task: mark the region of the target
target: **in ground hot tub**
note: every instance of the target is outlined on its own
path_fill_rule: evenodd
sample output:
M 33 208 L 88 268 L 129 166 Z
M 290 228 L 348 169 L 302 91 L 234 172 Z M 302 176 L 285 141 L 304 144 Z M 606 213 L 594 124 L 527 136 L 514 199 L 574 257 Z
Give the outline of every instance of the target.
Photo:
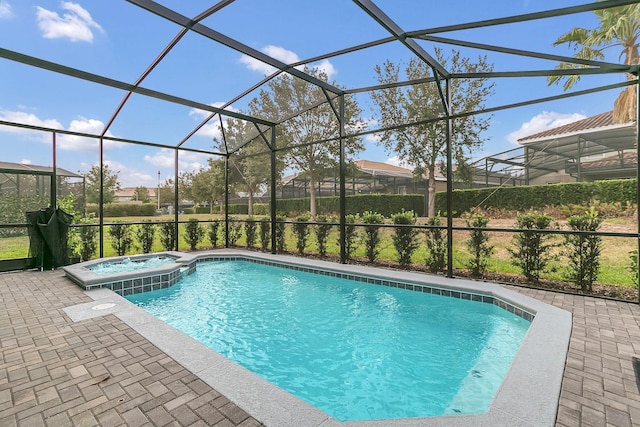
M 179 252 L 170 251 L 157 253 L 97 259 L 63 267 L 66 276 L 85 290 L 100 288 L 107 288 L 122 296 L 170 287 L 178 281 L 182 274 L 189 274 L 195 271 L 197 258 L 193 255 Z

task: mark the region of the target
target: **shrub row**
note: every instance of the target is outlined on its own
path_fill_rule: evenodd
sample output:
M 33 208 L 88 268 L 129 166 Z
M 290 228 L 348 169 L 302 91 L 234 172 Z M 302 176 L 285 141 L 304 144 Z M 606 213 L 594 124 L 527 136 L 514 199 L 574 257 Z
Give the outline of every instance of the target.
M 115 217 L 138 216 L 154 216 L 156 213 L 156 204 L 152 203 L 135 204 L 131 203 L 110 203 L 104 205 L 104 213 L 105 217 Z M 97 218 L 98 214 L 98 204 L 87 204 L 86 208 L 87 214 L 94 214 Z
M 553 184 L 548 185 L 488 188 L 464 190 L 454 190 L 452 194 L 452 202 L 453 210 L 458 213 L 470 211 L 473 207 L 494 208 L 523 211 L 533 208 L 540 209 L 545 206 L 576 205 L 584 205 L 595 199 L 605 203 L 636 203 L 636 179 L 620 179 L 615 180 Z M 446 212 L 446 192 L 438 192 L 436 196 L 436 210 Z
M 346 196 L 346 214 L 356 214 L 369 211 L 375 211 L 386 217 L 391 217 L 392 214 L 403 211 L 411 211 L 416 212 L 418 216 L 423 216 L 425 211 L 425 199 L 424 195 L 416 194 L 407 195 L 387 194 L 367 194 L 365 195 L 352 195 Z M 278 199 L 276 203 L 276 210 L 288 216 L 295 216 L 301 213 L 308 212 L 310 202 L 309 198 L 295 198 L 291 199 Z M 340 198 L 335 195 L 330 197 L 317 197 L 316 202 L 317 214 L 322 215 L 329 215 L 334 214 L 340 211 Z M 254 215 L 269 215 L 270 211 L 270 204 L 254 204 Z

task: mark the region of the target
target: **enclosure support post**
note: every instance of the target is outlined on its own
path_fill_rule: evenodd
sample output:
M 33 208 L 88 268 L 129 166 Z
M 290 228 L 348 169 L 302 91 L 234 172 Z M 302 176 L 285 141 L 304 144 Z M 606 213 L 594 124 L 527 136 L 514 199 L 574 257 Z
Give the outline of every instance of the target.
M 529 186 L 529 152 L 527 147 L 525 147 L 524 150 L 524 155 L 525 175 L 525 185 Z
M 340 238 L 340 263 L 346 263 L 346 246 L 345 242 L 346 236 L 346 192 L 345 188 L 346 184 L 345 145 L 345 94 L 340 95 L 339 112 L 340 140 L 339 165 L 339 180 L 340 178 L 339 195 L 340 214 L 339 218 Z
M 103 142 L 102 136 L 99 140 L 99 168 L 100 172 L 99 181 L 99 196 L 98 203 L 99 225 L 99 254 L 100 258 L 104 258 L 104 196 L 103 187 L 104 169 Z
M 636 268 L 640 268 L 640 214 L 638 214 L 638 206 L 640 206 L 640 161 L 636 160 L 636 217 L 638 237 L 637 238 L 638 241 L 636 247 Z M 640 159 L 640 131 L 640 107 L 640 83 L 640 74 L 636 79 L 636 155 L 636 159 Z M 638 292 L 638 304 L 640 304 L 640 292 Z M 636 278 L 639 271 L 636 271 L 631 274 L 636 274 Z
M 271 156 L 270 160 L 271 166 L 271 171 L 270 183 L 271 187 L 270 196 L 270 206 L 271 240 L 271 253 L 276 254 L 276 186 L 277 182 L 276 169 L 276 133 L 275 126 L 271 128 Z
M 228 248 L 229 246 L 229 206 L 228 208 L 229 200 L 229 154 L 227 153 L 224 159 L 224 173 L 225 191 L 224 195 L 225 213 L 224 212 L 225 220 L 225 247 Z
M 179 219 L 178 215 L 179 199 L 178 176 L 179 170 L 178 166 L 179 158 L 179 152 L 176 147 L 174 154 L 174 174 L 175 178 L 174 183 L 174 225 L 175 229 L 174 230 L 176 238 L 175 241 L 175 250 L 178 251 L 179 249 Z M 160 195 L 160 187 L 158 187 L 158 198 Z
M 447 203 L 447 277 L 453 277 L 453 225 L 452 216 L 453 212 L 452 205 L 452 192 L 453 188 L 452 171 L 452 152 L 451 148 L 452 130 L 451 105 L 451 80 L 447 77 L 446 82 L 447 111 L 446 128 L 447 165 L 447 191 L 446 195 Z
M 582 151 L 581 153 L 582 147 L 582 143 L 583 139 L 580 135 L 578 139 L 577 150 L 577 180 L 578 182 L 582 182 L 581 163 Z
M 52 159 L 53 165 L 52 170 L 50 194 L 50 203 L 54 211 L 57 207 L 57 162 L 56 153 L 57 149 L 56 144 L 56 132 L 52 132 Z

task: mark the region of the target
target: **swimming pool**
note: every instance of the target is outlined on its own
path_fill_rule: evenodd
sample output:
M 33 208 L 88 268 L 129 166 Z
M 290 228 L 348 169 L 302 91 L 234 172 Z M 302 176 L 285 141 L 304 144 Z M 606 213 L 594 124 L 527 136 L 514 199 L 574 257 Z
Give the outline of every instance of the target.
M 94 301 L 65 308 L 66 313 L 74 322 L 108 314 L 116 316 L 174 360 L 267 426 L 279 426 L 418 427 L 453 426 L 458 427 L 513 425 L 554 426 L 571 329 L 571 314 L 565 311 L 494 284 L 462 279 L 450 279 L 424 274 L 354 265 L 343 265 L 324 261 L 238 250 L 222 249 L 183 255 L 193 257 L 194 261 L 249 259 L 256 262 L 274 265 L 284 265 L 294 269 L 319 272 L 328 275 L 356 278 L 370 283 L 389 286 L 393 283 L 403 283 L 407 289 L 432 289 L 434 293 L 464 297 L 474 295 L 493 300 L 495 304 L 511 304 L 515 311 L 520 307 L 535 316 L 510 367 L 486 412 L 482 414 L 362 421 L 340 422 L 324 412 L 267 381 L 152 315 L 108 289 L 92 289 L 85 293 Z
M 530 324 L 531 314 L 522 312 L 520 316 L 501 308 L 492 300 L 482 301 L 469 295 L 455 298 L 398 288 L 397 282 L 384 286 L 241 260 L 200 263 L 195 273 L 183 279 L 171 288 L 131 295 L 126 298 L 150 313 L 280 387 L 317 407 L 340 421 L 349 421 L 485 413 Z

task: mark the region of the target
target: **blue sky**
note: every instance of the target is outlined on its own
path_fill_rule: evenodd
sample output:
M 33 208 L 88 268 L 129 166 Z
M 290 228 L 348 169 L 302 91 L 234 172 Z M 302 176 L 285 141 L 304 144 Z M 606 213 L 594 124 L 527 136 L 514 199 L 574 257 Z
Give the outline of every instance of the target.
M 125 1 L 0 0 L 0 47 L 125 82 L 134 82 L 179 31 L 178 27 Z M 237 0 L 204 21 L 204 25 L 288 63 L 385 37 L 389 35 L 350 0 L 296 1 Z M 0 58 L 0 119 L 80 132 L 101 133 L 123 97 L 125 92 L 19 64 Z M 196 34 L 187 34 L 142 84 L 145 87 L 218 107 L 261 80 L 269 70 L 268 66 Z M 483 151 L 473 155 L 477 158 L 517 147 L 515 141 L 520 137 L 575 120 L 611 110 L 618 91 L 609 91 L 587 96 L 519 108 L 493 114 Z M 445 3 L 432 0 L 376 0 L 376 4 L 406 31 L 534 12 L 551 7 L 549 2 L 540 0 L 453 0 Z M 109 130 L 107 135 L 171 145 L 178 143 L 205 117 L 204 112 L 133 94 Z M 553 48 L 552 42 L 573 26 L 595 27 L 597 22 L 592 12 L 520 24 L 447 33 L 440 36 L 568 56 L 573 53 L 564 46 Z M 156 186 L 159 170 L 162 181 L 173 176 L 173 151 L 107 142 L 104 159 L 118 172 L 122 186 Z M 374 66 L 386 60 L 409 62 L 412 54 L 398 42 L 311 64 L 326 71 L 341 87 L 354 88 L 376 84 Z M 51 135 L 0 126 L 0 161 L 51 165 Z M 496 94 L 486 104 L 493 106 L 563 93 L 560 86 L 548 87 L 544 78 L 496 79 Z M 99 160 L 96 140 L 58 135 L 57 165 L 75 172 L 87 170 Z M 556 63 L 501 54 L 490 54 L 496 72 L 553 68 Z M 191 18 L 215 3 L 202 0 L 161 0 L 157 2 Z M 189 147 L 204 149 L 212 147 L 212 137 L 218 135 L 217 123 L 206 126 L 184 144 Z M 388 153 L 368 139 L 366 151 L 359 154 L 358 159 L 394 162 L 393 153 Z M 579 90 L 624 81 L 623 75 L 584 77 L 574 90 Z M 180 171 L 195 170 L 206 164 L 206 156 L 186 152 L 180 156 Z M 364 120 L 371 121 L 373 103 L 365 96 L 358 96 Z M 254 93 L 231 105 L 233 110 L 245 110 Z M 557 0 L 551 6 L 559 8 L 584 3 L 570 0 Z M 477 57 L 482 51 L 461 49 L 466 56 Z M 612 50 L 607 60 L 617 63 L 619 52 Z M 419 42 L 428 52 L 433 53 L 433 43 Z

